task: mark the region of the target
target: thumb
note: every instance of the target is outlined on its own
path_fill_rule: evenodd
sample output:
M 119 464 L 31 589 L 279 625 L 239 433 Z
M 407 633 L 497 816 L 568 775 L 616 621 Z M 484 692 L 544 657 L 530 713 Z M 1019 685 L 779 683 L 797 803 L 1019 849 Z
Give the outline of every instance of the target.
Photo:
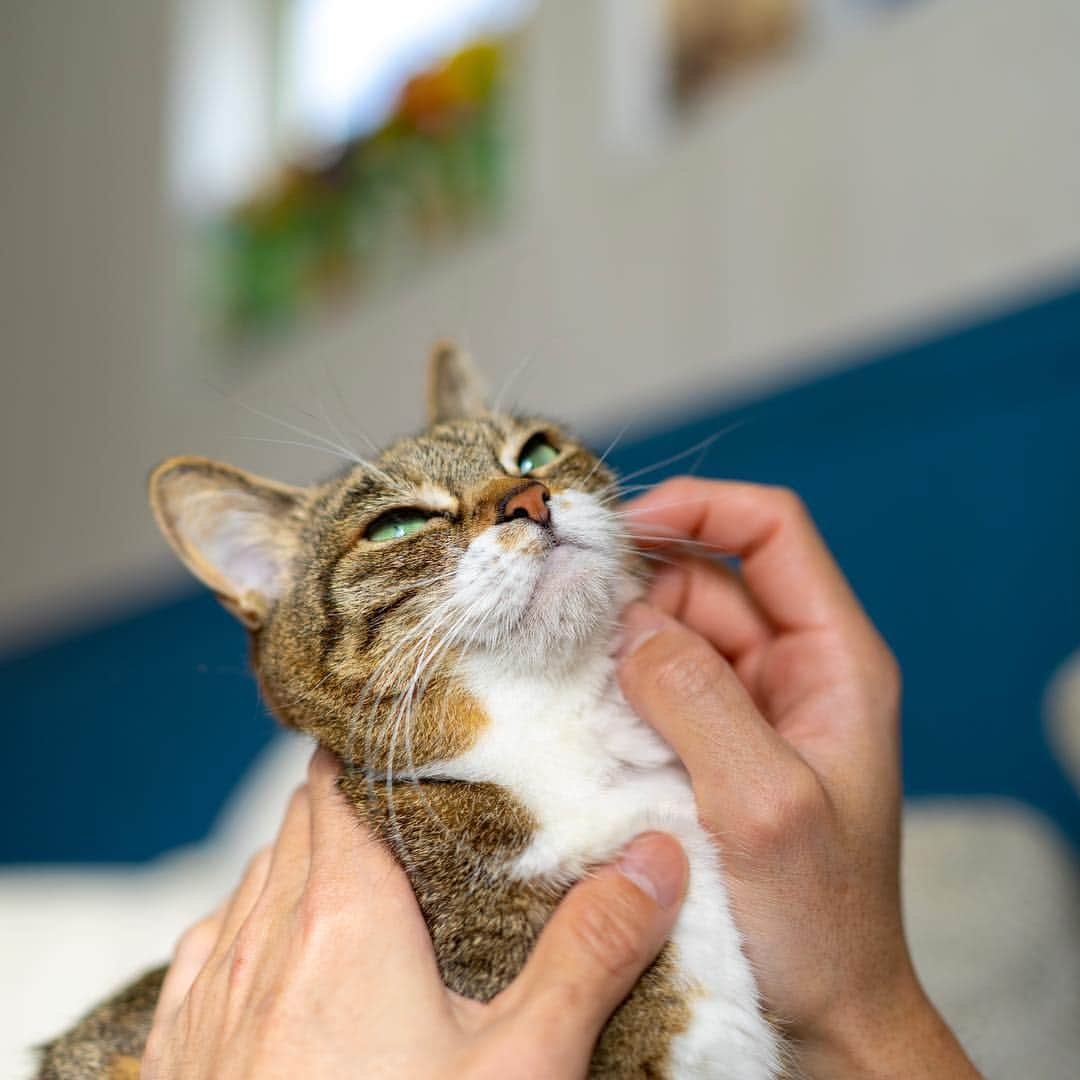
M 557 1056 L 558 1075 L 584 1073 L 601 1028 L 660 950 L 670 934 L 685 892 L 689 874 L 686 856 L 675 837 L 655 832 L 640 835 L 624 850 L 617 861 L 574 887 L 562 902 L 540 936 L 532 954 L 518 978 L 495 1002 L 513 1012 L 519 1045 L 536 1043 L 549 1063 Z

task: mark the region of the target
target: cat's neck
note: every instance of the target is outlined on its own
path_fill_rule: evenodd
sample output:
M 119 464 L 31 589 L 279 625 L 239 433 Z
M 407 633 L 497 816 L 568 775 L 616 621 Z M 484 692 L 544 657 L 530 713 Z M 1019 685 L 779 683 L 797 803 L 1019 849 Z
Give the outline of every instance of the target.
M 597 779 L 625 769 L 651 769 L 671 762 L 670 748 L 628 707 L 618 685 L 616 662 L 612 654 L 615 636 L 579 656 L 573 665 L 532 669 L 508 668 L 489 657 L 472 657 L 459 670 L 466 691 L 486 717 L 486 724 L 472 748 L 458 759 L 440 764 L 440 774 L 463 779 L 501 783 L 517 787 L 538 771 L 553 771 Z

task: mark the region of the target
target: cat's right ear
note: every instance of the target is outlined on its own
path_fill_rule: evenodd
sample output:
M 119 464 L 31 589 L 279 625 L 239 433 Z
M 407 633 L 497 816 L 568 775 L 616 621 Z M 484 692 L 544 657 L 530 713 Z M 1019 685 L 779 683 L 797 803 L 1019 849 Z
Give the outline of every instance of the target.
M 186 566 L 250 629 L 261 627 L 272 606 L 289 585 L 299 548 L 306 494 L 300 489 L 266 480 L 227 465 L 196 457 L 179 457 L 166 460 L 153 471 L 149 479 L 150 503 L 160 528 Z
M 484 416 L 488 413 L 485 385 L 470 357 L 451 343 L 443 341 L 437 343 L 432 351 L 429 362 L 428 385 L 428 416 L 431 423 Z

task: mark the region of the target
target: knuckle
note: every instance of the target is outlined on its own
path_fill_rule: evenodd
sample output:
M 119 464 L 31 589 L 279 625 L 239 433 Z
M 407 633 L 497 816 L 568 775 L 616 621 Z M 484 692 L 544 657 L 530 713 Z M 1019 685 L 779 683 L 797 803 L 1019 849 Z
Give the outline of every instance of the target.
M 148 1034 L 142 1058 L 140 1077 L 147 1078 L 155 1075 L 161 1056 L 161 1038 L 159 1025 L 155 1023 Z
M 297 787 L 293 792 L 289 800 L 286 811 L 286 818 L 294 817 L 306 809 L 309 801 L 310 793 L 309 783 L 305 782 Z
M 178 958 L 210 952 L 217 940 L 219 931 L 219 923 L 215 917 L 207 916 L 186 930 L 179 938 L 173 954 Z
M 310 759 L 307 772 L 307 784 L 310 791 L 317 791 L 328 787 L 333 784 L 340 771 L 340 761 L 328 750 L 324 747 L 320 746 Z
M 245 873 L 245 877 L 251 879 L 258 879 L 264 876 L 269 867 L 270 862 L 272 855 L 272 847 L 268 845 L 261 848 L 252 856 L 248 863 Z
M 300 900 L 296 912 L 297 926 L 303 943 L 309 947 L 316 946 L 335 934 L 343 921 L 343 905 L 337 891 L 327 882 L 314 878 L 309 883 Z
M 886 643 L 882 640 L 879 650 L 878 661 L 879 673 L 878 677 L 883 690 L 890 698 L 899 698 L 902 688 L 902 673 L 898 659 Z
M 778 513 L 785 518 L 798 518 L 808 516 L 804 501 L 797 492 L 790 488 L 783 486 L 774 486 L 769 488 L 769 495 L 773 502 Z
M 760 793 L 747 805 L 742 834 L 752 850 L 768 850 L 777 848 L 804 834 L 809 825 L 818 818 L 824 806 L 824 794 L 814 776 L 798 771 L 782 785 L 774 786 Z
M 211 998 L 211 986 L 220 976 L 220 964 L 212 963 L 207 965 L 198 972 L 187 992 L 176 1018 L 173 1036 L 184 1035 L 191 1024 L 193 1015 L 203 1015 L 206 1004 Z
M 695 641 L 679 643 L 679 647 L 666 650 L 657 660 L 648 675 L 648 679 L 662 696 L 685 700 L 693 700 L 701 697 L 708 692 L 716 677 L 715 668 L 717 657 L 706 650 L 702 643 Z
M 226 955 L 226 962 L 230 989 L 235 989 L 248 981 L 249 974 L 254 967 L 264 942 L 264 937 L 257 923 L 249 918 L 240 928 Z
M 678 474 L 665 480 L 657 486 L 656 490 L 662 489 L 665 494 L 677 495 L 686 493 L 702 482 L 700 478 L 694 477 L 687 474 Z
M 895 710 L 899 703 L 902 692 L 902 672 L 897 658 L 882 637 L 874 630 L 869 637 L 852 650 L 850 677 L 851 684 L 860 688 L 865 707 L 874 710 L 881 708 Z

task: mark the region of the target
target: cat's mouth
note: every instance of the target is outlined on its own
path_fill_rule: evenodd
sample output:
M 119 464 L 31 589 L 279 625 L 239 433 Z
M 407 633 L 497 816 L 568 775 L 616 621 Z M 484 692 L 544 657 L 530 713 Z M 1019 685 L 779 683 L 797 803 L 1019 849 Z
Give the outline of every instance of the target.
M 484 648 L 497 647 L 517 661 L 549 660 L 570 649 L 584 646 L 598 629 L 610 623 L 618 603 L 622 564 L 619 553 L 622 544 L 615 520 L 583 492 L 561 492 L 551 498 L 549 519 L 507 521 L 480 534 L 464 553 L 455 576 L 458 609 L 463 613 L 462 632 Z
M 534 582 L 528 606 L 541 605 L 558 600 L 565 600 L 572 591 L 600 571 L 600 554 L 596 546 L 588 545 L 576 538 L 559 537 L 556 533 L 548 542 L 545 550 L 537 554 L 542 564 Z
M 554 514 L 547 524 L 523 521 L 502 526 L 504 531 L 499 541 L 500 545 L 514 553 L 537 556 L 545 559 L 560 549 L 585 552 L 598 551 L 598 546 L 570 529 L 562 528 Z

